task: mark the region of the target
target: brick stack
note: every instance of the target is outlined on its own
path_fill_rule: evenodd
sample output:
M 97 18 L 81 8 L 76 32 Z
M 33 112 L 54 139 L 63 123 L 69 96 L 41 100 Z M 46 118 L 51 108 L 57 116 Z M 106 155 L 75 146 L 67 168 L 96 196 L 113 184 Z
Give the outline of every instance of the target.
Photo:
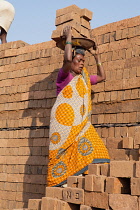
M 80 176 L 72 176 L 68 178 L 67 183 L 68 186 L 66 188 L 56 187 L 46 187 L 46 196 L 41 199 L 36 200 L 34 199 L 29 200 L 28 206 L 28 210 L 48 210 L 52 209 L 59 210 L 116 210 L 124 209 L 131 210 L 140 210 L 140 171 L 139 173 L 140 166 L 140 162 L 132 161 L 111 161 L 110 165 L 108 164 L 89 164 L 89 174 L 84 177 Z
M 92 99 L 93 103 L 92 123 L 105 143 L 109 151 L 111 159 L 110 169 L 105 165 L 89 165 L 90 174 L 84 178 L 86 184 L 98 179 L 99 186 L 95 186 L 97 191 L 94 191 L 94 185 L 87 186 L 81 178 L 76 177 L 74 182 L 69 180 L 68 188 L 83 190 L 81 191 L 64 192 L 62 201 L 58 195 L 56 202 L 59 202 L 58 206 L 70 208 L 81 208 L 81 210 L 91 210 L 91 206 L 97 206 L 92 209 L 104 209 L 109 206 L 115 210 L 121 210 L 112 202 L 119 203 L 123 209 L 131 209 L 133 203 L 136 210 L 140 210 L 140 204 L 137 209 L 139 199 L 139 182 L 140 176 L 139 172 L 140 148 L 139 150 L 140 140 L 139 136 L 140 132 L 140 91 L 139 87 L 140 81 L 140 16 L 113 23 L 91 30 L 92 38 L 97 40 L 99 51 L 104 68 L 106 72 L 106 81 L 93 87 Z M 55 199 L 51 196 L 45 197 L 45 193 L 47 175 L 48 151 L 49 142 L 48 139 L 50 111 L 56 99 L 56 78 L 58 73 L 58 69 L 62 67 L 63 61 L 63 52 L 57 47 L 54 40 L 48 42 L 30 45 L 22 41 L 18 41 L 0 45 L 0 210 L 27 208 L 29 199 L 34 199 L 33 205 L 30 209 L 35 209 L 41 202 L 35 199 Z M 85 64 L 90 74 L 96 74 L 97 70 L 94 58 L 87 52 L 85 60 Z M 76 193 L 74 204 L 68 201 L 66 195 Z M 79 192 L 81 196 L 85 195 L 85 199 L 79 201 Z M 104 205 L 99 203 L 102 199 L 106 199 Z M 125 198 L 128 206 L 123 206 Z M 94 196 L 94 205 L 91 201 L 92 196 Z M 122 172 L 116 171 L 117 167 Z M 125 173 L 125 168 L 128 168 Z M 120 185 L 122 190 L 120 192 Z
M 49 143 L 48 139 L 50 111 L 56 97 L 56 89 L 55 82 L 59 66 L 62 66 L 63 57 L 60 53 L 60 49 L 56 49 L 54 41 L 38 44 L 30 46 L 30 45 L 21 41 L 11 42 L 6 44 L 0 45 L 0 209 L 9 209 L 26 207 L 29 198 L 41 198 L 44 196 L 47 177 L 48 149 Z
M 66 25 L 70 25 L 72 28 L 72 36 L 78 38 L 76 37 L 81 37 L 90 38 L 90 28 L 91 30 L 90 23 L 91 18 L 92 20 L 92 15 L 93 13 L 89 10 L 85 8 L 84 9 L 80 9 L 79 7 L 75 5 L 71 5 L 71 6 L 62 9 L 58 9 L 56 12 L 56 18 L 55 22 L 56 30 L 53 31 L 52 36 L 51 38 L 55 41 L 57 42 L 59 41 L 61 36 L 63 36 L 63 29 Z
M 139 44 L 140 28 L 140 16 L 134 18 L 128 19 L 114 23 L 109 24 L 99 28 L 91 30 L 91 35 L 97 42 L 103 65 L 106 72 L 106 79 L 105 83 L 101 83 L 93 87 L 93 109 L 92 122 L 96 127 L 98 132 L 104 141 L 108 148 L 112 160 L 139 160 L 139 141 L 140 128 L 139 124 L 140 120 L 140 62 L 140 48 Z M 89 71 L 93 72 L 93 69 L 97 69 L 95 68 L 93 58 L 89 57 L 88 66 Z

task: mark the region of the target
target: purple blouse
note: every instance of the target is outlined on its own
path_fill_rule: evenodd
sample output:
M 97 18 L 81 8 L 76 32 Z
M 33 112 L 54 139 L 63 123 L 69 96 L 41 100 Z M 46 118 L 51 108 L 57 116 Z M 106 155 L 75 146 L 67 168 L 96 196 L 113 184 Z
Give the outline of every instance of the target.
M 64 72 L 62 68 L 59 70 L 59 71 L 56 83 L 57 89 L 57 96 L 63 88 L 75 77 L 69 72 L 67 73 Z M 90 78 L 91 85 L 93 85 L 97 84 L 97 75 L 91 75 Z

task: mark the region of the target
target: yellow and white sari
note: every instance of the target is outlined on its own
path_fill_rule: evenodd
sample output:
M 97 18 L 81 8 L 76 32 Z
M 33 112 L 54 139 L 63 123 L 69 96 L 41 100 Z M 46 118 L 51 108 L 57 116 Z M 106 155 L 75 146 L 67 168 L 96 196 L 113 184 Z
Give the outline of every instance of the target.
M 48 186 L 59 186 L 66 183 L 68 177 L 74 175 L 78 175 L 85 172 L 87 170 L 90 163 L 99 163 L 110 162 L 108 152 L 104 144 L 98 135 L 95 129 L 92 125 L 90 121 L 91 109 L 91 88 L 90 79 L 87 71 L 84 67 L 82 75 L 78 75 L 73 78 L 68 85 L 64 87 L 57 97 L 56 101 L 53 107 L 51 112 L 50 131 L 49 135 L 50 137 L 49 156 L 48 175 Z

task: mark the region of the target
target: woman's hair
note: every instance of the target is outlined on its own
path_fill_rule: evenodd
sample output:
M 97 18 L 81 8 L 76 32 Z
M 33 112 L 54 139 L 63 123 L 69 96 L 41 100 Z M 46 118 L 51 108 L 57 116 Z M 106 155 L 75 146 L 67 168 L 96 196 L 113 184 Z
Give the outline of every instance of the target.
M 84 56 L 85 56 L 85 49 L 83 47 L 77 46 L 73 48 L 72 51 L 72 59 L 78 54 L 80 54 Z

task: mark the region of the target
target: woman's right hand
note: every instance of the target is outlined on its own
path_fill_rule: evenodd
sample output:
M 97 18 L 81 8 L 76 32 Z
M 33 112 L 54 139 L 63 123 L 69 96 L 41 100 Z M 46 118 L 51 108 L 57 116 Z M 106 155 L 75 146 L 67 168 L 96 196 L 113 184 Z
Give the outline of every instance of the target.
M 68 36 L 71 36 L 71 26 L 68 25 L 64 27 L 63 32 L 63 37 L 64 35 L 67 39 Z

